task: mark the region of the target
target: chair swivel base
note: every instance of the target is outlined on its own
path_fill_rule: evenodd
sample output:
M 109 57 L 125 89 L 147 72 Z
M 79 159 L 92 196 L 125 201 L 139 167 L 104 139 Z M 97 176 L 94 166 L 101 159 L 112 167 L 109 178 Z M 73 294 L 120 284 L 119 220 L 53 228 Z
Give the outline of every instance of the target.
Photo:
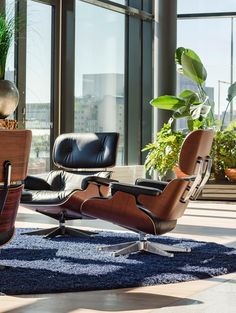
M 115 245 L 100 247 L 99 246 L 98 250 L 109 251 L 116 251 L 112 253 L 113 256 L 117 256 L 130 254 L 136 252 L 143 251 L 148 252 L 159 255 L 164 256 L 170 257 L 174 257 L 174 254 L 169 252 L 191 252 L 191 248 L 186 248 L 167 245 L 156 243 L 150 242 L 146 240 L 137 240 L 139 241 L 128 242 Z
M 25 233 L 22 234 L 25 235 L 44 235 L 44 238 L 53 238 L 57 236 L 67 236 L 77 237 L 86 236 L 90 237 L 98 233 L 94 232 L 76 229 L 75 228 L 67 227 L 59 225 L 60 226 L 48 229 L 43 229 Z
M 7 270 L 5 269 L 10 269 L 11 267 L 12 266 L 2 265 L 0 263 L 0 271 Z

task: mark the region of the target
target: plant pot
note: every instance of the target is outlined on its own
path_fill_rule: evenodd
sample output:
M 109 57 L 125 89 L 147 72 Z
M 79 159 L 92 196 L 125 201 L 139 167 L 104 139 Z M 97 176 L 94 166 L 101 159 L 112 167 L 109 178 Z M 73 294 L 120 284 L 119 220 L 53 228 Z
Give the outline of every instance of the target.
M 225 175 L 228 179 L 229 181 L 236 182 L 236 168 L 228 168 L 226 169 L 225 170 Z
M 186 174 L 180 170 L 179 166 L 175 165 L 174 168 L 174 173 L 175 171 L 176 178 L 182 178 L 190 176 Z
M 0 80 L 0 119 L 4 119 L 10 115 L 14 112 L 18 104 L 19 100 L 19 93 L 17 88 L 13 82 L 6 80 Z
M 5 129 L 12 130 L 17 128 L 17 121 L 15 120 L 4 119 L 0 119 L 0 129 Z

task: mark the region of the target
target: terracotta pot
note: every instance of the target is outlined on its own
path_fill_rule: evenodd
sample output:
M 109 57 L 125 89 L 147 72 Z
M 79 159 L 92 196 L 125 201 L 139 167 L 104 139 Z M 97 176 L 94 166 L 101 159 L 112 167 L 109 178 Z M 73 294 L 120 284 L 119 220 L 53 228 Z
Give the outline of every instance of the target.
M 225 175 L 228 179 L 229 180 L 235 182 L 236 182 L 236 168 L 229 168 L 225 169 Z
M 0 119 L 3 119 L 7 117 L 12 114 L 15 110 L 18 104 L 19 100 L 19 93 L 17 88 L 13 82 L 6 80 L 0 80 Z
M 190 176 L 186 174 L 180 170 L 179 166 L 175 165 L 174 167 L 174 171 L 177 178 L 182 178 Z
M 16 129 L 18 124 L 16 120 L 2 119 L 0 119 L 0 129 L 10 129 L 8 130 Z

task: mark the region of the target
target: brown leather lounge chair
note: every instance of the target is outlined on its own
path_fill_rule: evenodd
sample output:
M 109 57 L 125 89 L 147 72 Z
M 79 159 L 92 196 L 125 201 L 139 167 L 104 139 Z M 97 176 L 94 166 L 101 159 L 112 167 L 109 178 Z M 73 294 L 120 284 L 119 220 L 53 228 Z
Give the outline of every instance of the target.
M 26 234 L 33 235 L 45 235 L 46 238 L 52 238 L 59 235 L 84 236 L 88 236 L 94 234 L 90 232 L 69 227 L 65 227 L 65 221 L 70 220 L 83 218 L 80 209 L 81 204 L 85 199 L 96 196 L 108 196 L 111 171 L 106 168 L 115 166 L 119 134 L 114 132 L 110 133 L 78 133 L 64 134 L 59 136 L 54 143 L 52 159 L 54 163 L 58 168 L 57 170 L 52 170 L 45 179 L 34 176 L 28 176 L 25 181 L 25 189 L 21 201 L 21 205 L 53 218 L 59 221 L 59 226 L 48 229 L 37 230 Z M 27 199 L 30 194 L 31 200 Z
M 177 223 L 177 219 L 182 216 L 190 200 L 195 200 L 202 188 L 210 176 L 211 160 L 209 156 L 213 138 L 213 130 L 196 130 L 189 134 L 186 138 L 182 146 L 179 159 L 179 163 L 180 169 L 189 177 L 174 179 L 168 183 L 142 179 L 138 179 L 135 185 L 116 183 L 111 183 L 111 196 L 107 198 L 95 198 L 86 200 L 81 207 L 82 214 L 95 218 L 99 218 L 116 224 L 138 233 L 140 237 L 139 241 L 133 242 L 123 243 L 113 246 L 101 247 L 101 250 L 117 251 L 113 253 L 115 256 L 128 254 L 142 250 L 161 255 L 172 257 L 174 251 L 183 252 L 189 252 L 189 250 L 180 247 L 168 246 L 147 241 L 147 234 L 160 235 L 169 232 L 174 229 Z
M 15 221 L 23 187 L 23 181 L 27 174 L 27 170 L 31 140 L 31 131 L 25 130 L 0 130 L 0 144 L 1 148 L 0 157 L 0 229 L 0 246 L 7 244 L 14 235 L 15 227 Z M 6 268 L 5 266 L 0 266 L 0 270 Z

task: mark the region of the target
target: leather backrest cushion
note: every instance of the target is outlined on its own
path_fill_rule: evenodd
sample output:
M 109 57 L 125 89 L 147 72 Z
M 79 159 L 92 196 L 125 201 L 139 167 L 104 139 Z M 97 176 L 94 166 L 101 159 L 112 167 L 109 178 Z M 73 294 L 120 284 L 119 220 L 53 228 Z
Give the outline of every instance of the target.
M 48 176 L 47 179 L 47 183 L 51 185 L 51 190 L 55 191 L 70 190 L 79 189 L 83 189 L 83 180 L 85 177 L 92 176 L 97 176 L 105 178 L 110 178 L 112 172 L 108 171 L 101 171 L 97 172 L 93 171 L 68 172 L 61 170 L 57 170 L 59 171 L 51 171 Z
M 108 133 L 73 133 L 60 135 L 56 140 L 54 145 L 53 152 L 53 161 L 58 167 L 67 169 L 98 168 L 110 167 L 115 165 L 116 161 L 117 148 L 118 142 L 119 134 L 114 132 Z

